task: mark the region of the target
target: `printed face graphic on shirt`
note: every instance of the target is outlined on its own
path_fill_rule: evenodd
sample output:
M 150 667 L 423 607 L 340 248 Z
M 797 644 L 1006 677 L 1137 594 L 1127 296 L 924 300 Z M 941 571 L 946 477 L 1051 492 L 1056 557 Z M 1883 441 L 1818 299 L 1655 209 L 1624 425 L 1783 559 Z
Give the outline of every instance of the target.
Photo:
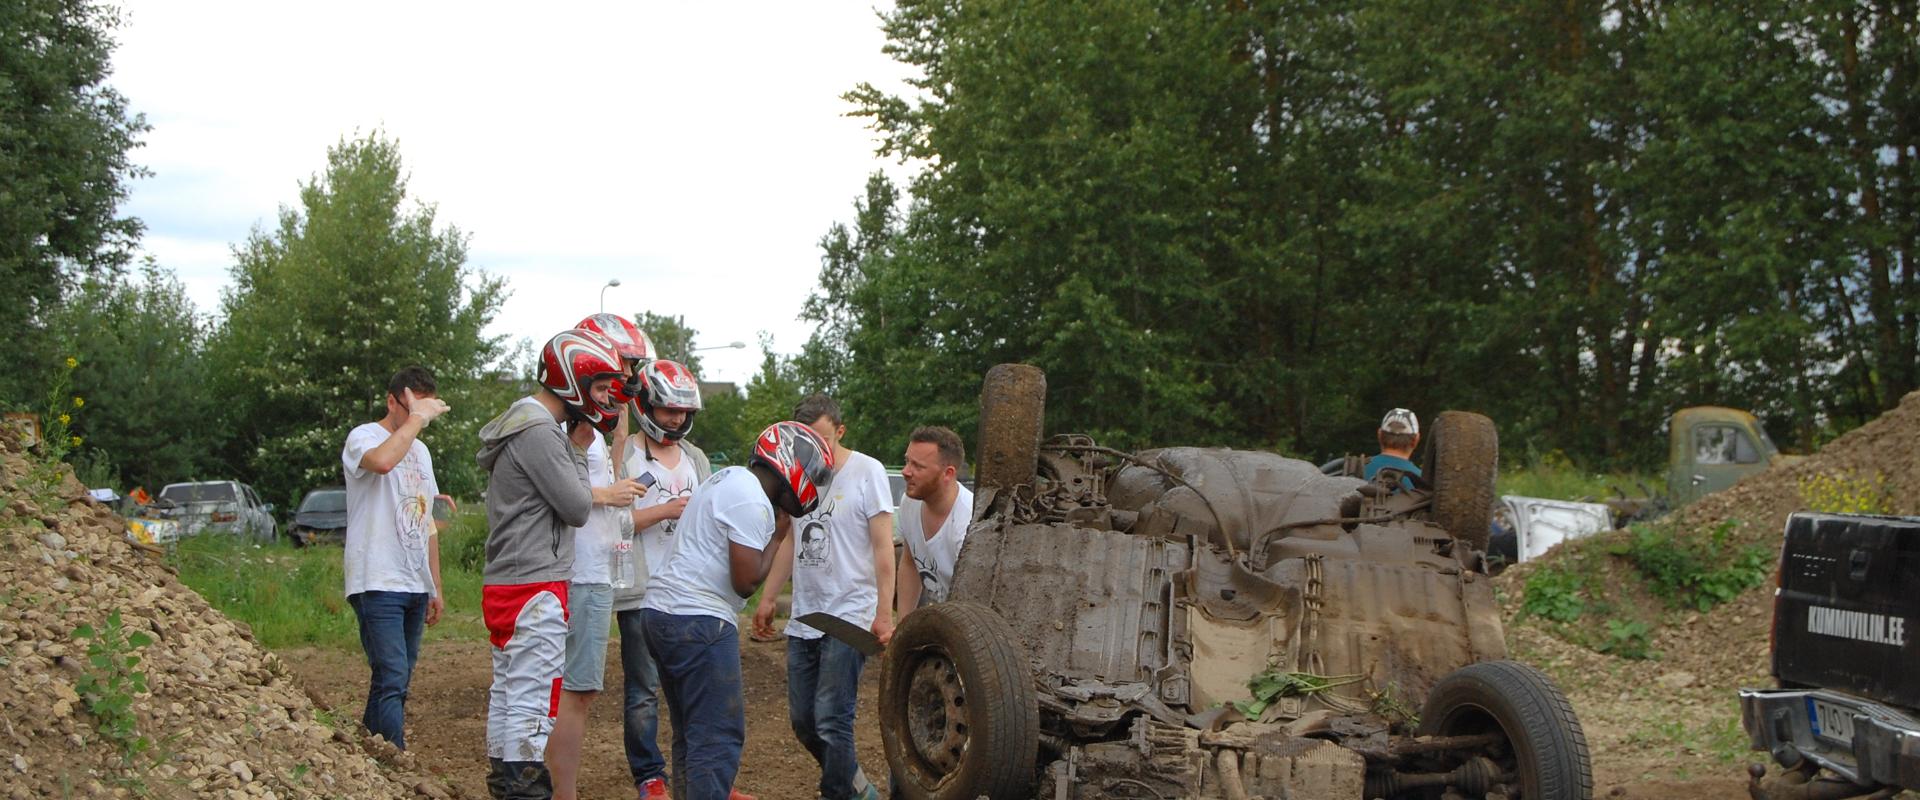
M 937 573 L 932 563 L 916 555 L 913 559 L 917 571 L 921 577 L 922 585 L 923 603 L 932 603 L 945 602 L 947 590 Z
M 807 518 L 802 527 L 796 558 L 797 566 L 809 568 L 819 568 L 827 565 L 828 525 L 831 519 L 831 509 L 823 506 L 821 510 Z

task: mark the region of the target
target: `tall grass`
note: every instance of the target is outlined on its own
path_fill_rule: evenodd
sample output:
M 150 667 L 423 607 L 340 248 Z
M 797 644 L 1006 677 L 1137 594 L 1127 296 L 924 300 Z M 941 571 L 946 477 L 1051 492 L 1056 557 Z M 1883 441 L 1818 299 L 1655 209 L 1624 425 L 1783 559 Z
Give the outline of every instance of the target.
M 295 548 L 289 544 L 259 545 L 223 536 L 200 536 L 182 540 L 169 558 L 179 571 L 180 579 L 228 617 L 247 624 L 261 644 L 273 649 L 303 646 L 359 648 L 358 623 L 344 595 L 343 551 L 337 544 Z M 481 566 L 486 524 L 483 512 L 463 510 L 439 537 L 445 610 L 439 623 L 426 629 L 425 640 L 456 639 L 484 642 L 486 634 L 480 611 Z
M 1516 495 L 1561 500 L 1580 500 L 1597 501 L 1623 493 L 1630 498 L 1664 491 L 1664 478 L 1661 474 L 1620 472 L 1604 473 L 1582 470 L 1556 454 L 1547 454 L 1525 465 L 1502 470 L 1497 479 L 1496 492 L 1500 495 Z

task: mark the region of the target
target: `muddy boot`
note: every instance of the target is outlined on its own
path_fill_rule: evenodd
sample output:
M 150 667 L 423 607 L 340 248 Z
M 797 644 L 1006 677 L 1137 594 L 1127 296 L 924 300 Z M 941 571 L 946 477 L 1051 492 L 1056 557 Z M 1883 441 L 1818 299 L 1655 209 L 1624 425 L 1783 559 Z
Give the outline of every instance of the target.
M 487 781 L 489 793 L 493 800 L 550 800 L 552 793 L 550 776 L 546 765 L 541 762 L 509 762 L 490 757 L 490 770 Z

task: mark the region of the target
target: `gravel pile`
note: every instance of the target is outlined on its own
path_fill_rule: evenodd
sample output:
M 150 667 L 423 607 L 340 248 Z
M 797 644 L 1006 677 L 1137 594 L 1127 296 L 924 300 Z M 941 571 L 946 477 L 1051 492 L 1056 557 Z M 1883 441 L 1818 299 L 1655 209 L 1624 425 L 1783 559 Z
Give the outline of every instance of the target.
M 244 625 L 229 620 L 176 578 L 157 556 L 129 542 L 121 518 L 86 497 L 84 488 L 65 471 L 51 488 L 9 436 L 0 439 L 0 681 L 0 792 L 12 800 L 51 797 L 269 798 L 453 798 L 458 792 L 419 770 L 410 757 L 357 729 L 356 713 L 333 714 L 317 706 L 277 657 L 258 644 Z M 123 685 L 94 692 L 95 703 L 82 696 L 90 680 L 104 684 L 130 654 L 141 661 L 120 673 L 143 672 L 145 688 Z M 101 638 L 118 639 L 117 659 L 89 657 L 88 646 Z M 124 633 L 114 638 L 99 632 L 117 611 Z M 123 713 L 99 708 L 99 700 L 125 702 Z M 75 636 L 83 626 L 95 629 L 96 639 Z M 135 633 L 152 641 L 135 648 Z M 131 726 L 115 730 L 114 720 L 128 720 Z

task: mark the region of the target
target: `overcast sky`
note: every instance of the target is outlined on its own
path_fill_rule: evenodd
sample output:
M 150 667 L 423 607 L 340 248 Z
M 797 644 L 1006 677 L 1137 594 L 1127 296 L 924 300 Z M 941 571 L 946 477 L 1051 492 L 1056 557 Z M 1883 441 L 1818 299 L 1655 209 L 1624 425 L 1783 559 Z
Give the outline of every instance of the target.
M 326 149 L 341 138 L 378 129 L 399 141 L 414 199 L 438 205 L 438 219 L 471 235 L 469 265 L 507 278 L 511 293 L 492 331 L 539 342 L 597 309 L 599 288 L 614 277 L 623 285 L 606 291 L 607 311 L 684 314 L 705 347 L 743 340 L 748 349 L 703 352 L 706 379 L 745 381 L 760 363 L 756 332 L 771 332 L 778 351 L 796 352 L 810 329 L 796 318 L 820 268 L 817 241 L 832 221 L 848 219 L 868 173 L 881 168 L 902 179 L 908 170 L 874 155 L 874 136 L 839 96 L 863 80 L 894 89 L 908 70 L 880 52 L 884 41 L 871 0 L 839 2 L 622 3 L 533 6 L 524 3 L 386 2 L 269 3 L 147 0 L 128 5 L 111 80 L 153 127 L 132 157 L 155 174 L 134 183 L 126 211 L 146 222 L 145 249 L 179 276 L 202 313 L 215 313 L 232 264 L 231 247 L 297 200 L 297 183 L 324 169 Z

